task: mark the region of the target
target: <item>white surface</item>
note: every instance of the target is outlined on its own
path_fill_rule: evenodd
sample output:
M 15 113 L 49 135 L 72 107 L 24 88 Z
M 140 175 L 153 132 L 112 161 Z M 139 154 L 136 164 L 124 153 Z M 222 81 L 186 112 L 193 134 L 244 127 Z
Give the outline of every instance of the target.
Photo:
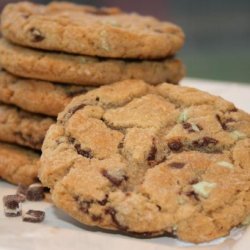
M 58 210 L 54 208 L 51 204 L 43 202 L 26 202 L 23 206 L 23 210 L 30 209 L 40 209 L 46 211 L 46 218 L 44 222 L 40 224 L 33 224 L 21 221 L 21 217 L 15 218 L 6 218 L 3 213 L 2 199 L 3 195 L 15 193 L 16 187 L 0 181 L 0 250 L 38 250 L 42 249 L 51 250 L 64 250 L 68 249 L 75 250 L 118 250 L 171 250 L 179 250 L 188 247 L 188 250 L 200 249 L 205 250 L 250 250 L 250 227 L 246 230 L 234 232 L 232 236 L 212 242 L 209 244 L 197 245 L 185 244 L 177 240 L 165 237 L 161 237 L 153 239 L 138 239 L 116 234 L 107 233 L 98 231 L 94 231 L 81 225 Z M 185 79 L 182 84 L 188 86 L 193 86 L 209 92 L 216 95 L 219 95 L 235 103 L 237 107 L 250 112 L 250 85 L 242 85 L 234 83 L 226 83 L 202 80 L 194 79 Z

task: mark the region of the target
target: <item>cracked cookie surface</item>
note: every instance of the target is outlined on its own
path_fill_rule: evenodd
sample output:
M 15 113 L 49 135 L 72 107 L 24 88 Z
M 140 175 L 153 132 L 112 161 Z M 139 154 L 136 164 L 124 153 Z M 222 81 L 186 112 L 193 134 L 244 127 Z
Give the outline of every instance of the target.
M 75 98 L 58 117 L 58 122 L 50 127 L 43 146 L 39 176 L 43 184 L 51 188 L 53 202 L 60 208 L 84 224 L 146 236 L 170 234 L 183 240 L 193 242 L 203 242 L 227 235 L 233 227 L 241 225 L 250 214 L 250 115 L 237 109 L 233 104 L 223 99 L 198 90 L 164 83 L 156 87 L 150 86 L 139 80 L 128 80 L 97 89 Z
M 140 79 L 152 84 L 156 84 L 164 82 L 178 83 L 183 78 L 185 71 L 184 67 L 180 60 L 173 58 L 169 58 L 161 60 L 146 60 L 142 61 L 136 60 L 125 60 L 96 58 L 92 57 L 66 54 L 66 53 L 47 52 L 21 47 L 10 43 L 3 39 L 0 39 L 0 64 L 3 68 L 12 73 L 19 76 L 56 82 L 93 86 L 105 85 L 122 80 L 131 79 Z
M 49 128 L 55 121 L 54 119 L 40 115 L 36 115 L 22 110 L 16 107 L 8 105 L 0 104 L 0 141 L 18 144 L 19 145 L 26 146 L 33 149 L 41 149 L 42 144 L 46 133 Z
M 26 2 L 10 4 L 5 7 L 2 13 L 1 24 L 3 36 L 14 43 L 29 47 L 40 48 L 48 50 L 59 51 L 87 55 L 104 57 L 121 58 L 163 58 L 174 54 L 183 46 L 184 40 L 184 35 L 182 30 L 177 26 L 168 22 L 162 22 L 152 17 L 139 15 L 134 13 L 130 14 L 125 13 L 113 8 L 95 9 L 97 8 L 65 3 L 52 3 L 46 6 L 34 4 Z
M 38 173 L 39 163 L 40 154 L 29 149 L 14 145 L 4 143 L 0 143 L 0 178 L 4 179 L 11 183 L 18 185 L 29 185 L 35 182 Z
M 0 69 L 0 102 L 7 104 L 12 104 L 17 106 L 29 112 L 38 113 L 51 116 L 57 116 L 72 99 L 74 96 L 85 93 L 94 87 L 85 87 L 81 86 L 65 85 L 55 84 L 50 82 L 28 79 L 17 77 L 6 72 Z

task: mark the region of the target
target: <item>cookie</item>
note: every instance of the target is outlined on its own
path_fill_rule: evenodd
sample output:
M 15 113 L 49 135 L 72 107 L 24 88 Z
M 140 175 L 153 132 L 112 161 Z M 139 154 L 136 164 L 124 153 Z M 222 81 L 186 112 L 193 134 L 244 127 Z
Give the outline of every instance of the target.
M 155 61 L 150 61 L 107 59 L 59 53 L 51 52 L 46 52 L 22 47 L 14 45 L 3 39 L 0 42 L 0 64 L 3 68 L 12 73 L 19 76 L 56 82 L 67 83 L 72 83 L 80 85 L 104 85 L 127 79 L 141 79 L 152 84 L 156 84 L 164 82 L 177 83 L 184 77 L 184 67 L 180 60 L 173 58 Z
M 40 115 L 36 115 L 22 110 L 13 106 L 1 104 L 0 107 L 0 141 L 7 142 L 29 147 L 33 149 L 41 149 L 42 144 L 46 133 L 50 125 L 54 123 L 54 119 Z
M 57 116 L 58 113 L 61 112 L 74 96 L 84 93 L 93 88 L 89 87 L 76 86 L 72 85 L 65 85 L 55 84 L 50 82 L 28 79 L 17 77 L 6 72 L 0 70 L 0 102 L 8 104 L 12 104 L 17 106 L 27 111 L 38 113 L 51 116 Z
M 128 80 L 108 86 L 104 86 L 75 98 L 58 117 L 57 123 L 51 126 L 47 134 L 43 145 L 39 175 L 42 182 L 45 186 L 52 188 L 52 199 L 57 206 L 84 224 L 148 237 L 163 234 L 172 235 L 186 241 L 195 242 L 205 242 L 228 234 L 230 229 L 241 224 L 250 214 L 250 116 L 223 99 L 195 89 L 167 84 L 165 83 L 155 87 L 138 80 Z
M 11 183 L 15 184 L 28 185 L 32 183 L 37 179 L 37 175 L 39 164 L 39 160 L 40 154 L 31 150 L 22 147 L 4 143 L 0 143 L 0 177 L 5 180 Z
M 134 13 L 130 14 L 117 11 L 107 8 L 105 9 L 87 8 L 80 5 L 60 3 L 52 3 L 46 6 L 24 2 L 19 3 L 10 4 L 5 7 L 2 13 L 1 27 L 3 36 L 13 42 L 25 46 L 55 51 L 61 51 L 85 55 L 115 58 L 164 58 L 168 56 L 173 55 L 183 46 L 184 40 L 184 35 L 182 30 L 177 26 L 168 22 L 162 22 L 152 17 L 139 15 Z

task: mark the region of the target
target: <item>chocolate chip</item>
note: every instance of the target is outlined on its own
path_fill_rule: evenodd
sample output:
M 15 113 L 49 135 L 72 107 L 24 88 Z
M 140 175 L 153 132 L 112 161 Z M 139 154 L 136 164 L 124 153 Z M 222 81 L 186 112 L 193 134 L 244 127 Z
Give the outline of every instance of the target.
M 168 166 L 172 167 L 170 168 L 180 169 L 184 167 L 185 165 L 185 163 L 177 162 L 171 162 L 173 163 L 169 163 Z
M 237 112 L 239 110 L 235 107 L 231 109 L 230 108 L 229 112 Z
M 186 195 L 192 198 L 193 198 L 198 201 L 200 200 L 197 194 L 193 191 L 189 191 L 185 193 Z
M 77 88 L 75 89 L 66 89 L 65 91 L 68 97 L 73 97 L 77 96 L 81 94 L 87 93 L 88 91 L 88 89 L 84 88 Z
M 199 180 L 200 179 L 196 178 L 192 180 L 188 183 L 191 185 L 197 184 L 199 181 Z
M 93 203 L 92 199 L 91 201 L 84 200 L 86 201 L 82 201 L 78 202 L 79 204 L 79 208 L 82 212 L 87 213 L 89 213 L 89 209 L 92 203 Z
M 28 210 L 23 216 L 23 221 L 26 222 L 38 223 L 43 221 L 45 217 L 45 213 L 44 211 L 34 210 Z
M 150 162 L 155 161 L 157 152 L 157 148 L 155 144 L 155 139 L 153 139 L 151 148 L 148 155 L 147 160 L 148 161 Z
M 181 141 L 179 140 L 174 140 L 168 143 L 168 148 L 169 146 L 170 150 L 177 152 L 178 152 L 182 149 L 183 145 Z
M 163 210 L 162 209 L 160 205 L 156 205 L 159 211 Z
M 100 98 L 98 97 L 96 97 L 96 101 L 99 102 L 100 100 Z
M 5 216 L 8 217 L 15 217 L 20 216 L 22 212 L 21 209 L 21 201 L 18 195 L 8 195 L 3 197 L 3 201 Z
M 220 116 L 217 114 L 216 113 L 216 118 L 220 124 L 223 130 L 227 130 L 227 126 L 226 123 L 223 123 Z
M 114 208 L 110 207 L 106 209 L 105 212 L 105 213 L 110 215 L 112 219 L 112 220 L 119 230 L 125 231 L 129 228 L 126 226 L 121 225 L 119 221 L 117 220 L 116 216 L 117 212 Z
M 123 176 L 119 177 L 114 176 L 108 173 L 108 171 L 104 169 L 103 171 L 102 169 L 102 175 L 108 179 L 112 184 L 116 186 L 120 186 L 123 180 L 127 180 L 128 178 L 127 176 Z
M 122 140 L 118 145 L 118 149 L 122 149 L 124 145 L 124 142 Z
M 70 144 L 74 144 L 76 140 L 74 140 L 76 139 L 72 137 L 68 137 L 68 140 Z
M 32 38 L 32 40 L 30 41 L 37 43 L 35 42 L 40 42 L 44 40 L 45 38 L 43 34 L 42 35 L 41 31 L 33 27 L 34 28 L 30 28 L 30 30 L 29 30 L 31 34 Z
M 30 201 L 38 201 L 43 200 L 45 196 L 44 195 L 44 189 L 41 183 L 33 183 L 35 184 L 31 184 L 28 188 L 26 194 L 26 199 Z
M 102 206 L 106 205 L 106 204 L 108 201 L 108 194 L 106 194 L 104 199 L 103 199 L 97 202 Z
M 206 147 L 210 145 L 216 145 L 218 142 L 219 141 L 215 139 L 210 137 L 204 137 L 200 139 L 192 142 L 193 146 L 200 148 L 202 147 Z
M 102 216 L 100 215 L 91 215 L 91 219 L 94 221 L 101 221 L 102 220 Z
M 81 149 L 81 145 L 79 144 L 75 144 L 74 147 L 76 149 L 77 153 L 83 156 L 83 157 L 90 158 L 90 159 L 93 158 L 93 157 L 90 150 L 85 150 Z

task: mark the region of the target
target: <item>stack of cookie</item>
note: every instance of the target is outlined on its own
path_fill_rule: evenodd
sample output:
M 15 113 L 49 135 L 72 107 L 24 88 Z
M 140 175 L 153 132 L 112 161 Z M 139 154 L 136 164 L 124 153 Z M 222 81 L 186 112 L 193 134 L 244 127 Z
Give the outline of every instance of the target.
M 141 16 L 136 14 L 126 14 L 116 8 L 104 8 L 98 9 L 93 7 L 76 5 L 68 3 L 52 3 L 46 6 L 38 5 L 26 2 L 7 5 L 2 13 L 1 28 L 3 37 L 0 41 L 0 65 L 3 70 L 0 73 L 0 141 L 20 145 L 18 146 L 0 143 L 0 176 L 14 183 L 30 184 L 37 177 L 38 162 L 44 137 L 50 125 L 54 123 L 59 112 L 61 112 L 74 96 L 84 93 L 94 88 L 127 79 L 141 79 L 148 83 L 155 85 L 165 81 L 177 84 L 184 75 L 184 65 L 173 56 L 183 46 L 184 38 L 182 30 L 171 23 L 161 22 L 154 18 Z

